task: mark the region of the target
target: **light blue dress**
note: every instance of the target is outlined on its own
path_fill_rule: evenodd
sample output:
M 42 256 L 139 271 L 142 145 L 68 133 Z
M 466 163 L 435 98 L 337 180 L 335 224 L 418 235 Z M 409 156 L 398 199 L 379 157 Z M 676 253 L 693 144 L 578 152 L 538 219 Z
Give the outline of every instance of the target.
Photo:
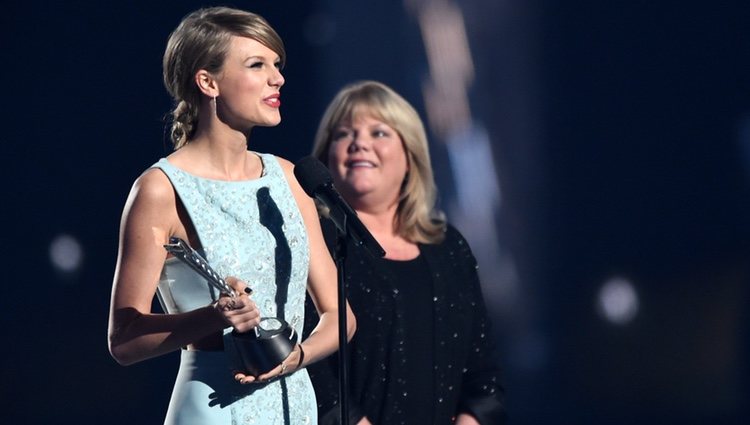
M 297 335 L 302 333 L 303 315 L 309 260 L 309 247 L 305 225 L 281 166 L 272 154 L 259 154 L 264 170 L 260 179 L 231 182 L 207 179 L 192 175 L 174 166 L 165 157 L 152 166 L 162 170 L 169 178 L 188 214 L 200 240 L 204 257 L 221 276 L 236 276 L 246 282 L 254 291 L 252 296 L 264 317 L 282 317 L 295 328 Z M 225 331 L 225 352 L 218 352 L 181 350 L 181 361 L 165 422 L 169 425 L 317 424 L 316 400 L 308 374 L 304 369 L 265 384 L 241 385 L 234 380 L 232 371 L 241 369 L 237 364 L 228 327 Z M 205 306 L 217 299 L 218 293 L 204 280 L 177 259 L 170 258 L 165 263 L 157 292 L 160 301 L 168 313 L 184 312 Z

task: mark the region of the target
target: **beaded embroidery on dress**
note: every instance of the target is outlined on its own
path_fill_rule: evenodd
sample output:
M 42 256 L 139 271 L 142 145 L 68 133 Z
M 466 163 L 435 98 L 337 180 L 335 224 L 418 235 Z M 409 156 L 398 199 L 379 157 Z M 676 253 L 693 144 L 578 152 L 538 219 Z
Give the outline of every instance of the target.
M 281 166 L 272 154 L 259 154 L 263 164 L 263 173 L 259 179 L 242 181 L 224 181 L 201 178 L 179 169 L 163 158 L 154 165 L 167 175 L 186 209 L 199 238 L 205 258 L 220 275 L 237 277 L 246 282 L 254 291 L 252 296 L 263 316 L 284 318 L 301 336 L 309 260 L 307 233 L 302 217 Z M 241 385 L 233 380 L 234 362 L 227 328 L 225 332 L 225 353 L 182 351 L 181 363 L 165 423 L 179 425 L 205 423 L 228 424 L 316 424 L 317 420 L 315 396 L 306 370 L 302 370 L 265 384 Z M 159 298 L 171 300 L 172 314 L 207 305 L 219 296 L 196 274 L 194 279 L 186 278 L 179 262 L 168 262 L 163 269 L 158 291 Z

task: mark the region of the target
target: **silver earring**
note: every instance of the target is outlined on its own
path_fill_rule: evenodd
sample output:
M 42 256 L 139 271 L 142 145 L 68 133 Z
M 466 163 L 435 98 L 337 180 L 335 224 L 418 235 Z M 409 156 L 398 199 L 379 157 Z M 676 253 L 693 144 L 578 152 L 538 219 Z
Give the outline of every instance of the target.
M 212 104 L 214 115 L 217 116 L 217 97 L 215 96 L 211 99 L 213 100 Z

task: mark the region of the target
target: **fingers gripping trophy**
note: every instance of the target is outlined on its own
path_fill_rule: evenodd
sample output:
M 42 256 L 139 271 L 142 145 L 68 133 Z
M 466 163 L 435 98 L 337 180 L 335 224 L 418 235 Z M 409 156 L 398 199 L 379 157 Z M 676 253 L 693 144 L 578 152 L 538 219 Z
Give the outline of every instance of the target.
M 247 374 L 258 376 L 271 370 L 282 362 L 292 351 L 296 343 L 297 337 L 293 327 L 281 318 L 271 317 L 261 317 L 260 322 L 253 330 L 245 332 L 232 331 L 231 334 L 237 348 L 241 363 Z M 164 245 L 165 249 L 200 275 L 212 286 L 222 294 L 231 298 L 236 298 L 239 294 L 217 273 L 213 269 L 203 257 L 186 242 L 179 238 L 171 237 L 169 244 Z M 246 288 L 248 294 L 252 293 L 252 289 Z

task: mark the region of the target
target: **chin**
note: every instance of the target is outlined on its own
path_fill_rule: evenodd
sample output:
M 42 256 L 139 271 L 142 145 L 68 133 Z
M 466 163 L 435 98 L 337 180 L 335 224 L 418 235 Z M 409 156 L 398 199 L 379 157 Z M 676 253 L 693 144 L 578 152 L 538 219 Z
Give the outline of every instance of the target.
M 255 125 L 265 127 L 273 127 L 278 125 L 281 121 L 281 115 L 279 111 L 266 111 L 266 113 L 260 114 L 254 118 L 256 122 Z
M 355 183 L 349 184 L 349 193 L 356 197 L 361 197 L 366 195 L 375 190 L 375 187 L 371 184 L 367 183 L 363 184 L 364 183 L 359 183 Z
M 280 117 L 279 119 L 273 120 L 267 120 L 267 121 L 256 124 L 257 126 L 264 127 L 274 127 L 280 124 L 281 120 Z

